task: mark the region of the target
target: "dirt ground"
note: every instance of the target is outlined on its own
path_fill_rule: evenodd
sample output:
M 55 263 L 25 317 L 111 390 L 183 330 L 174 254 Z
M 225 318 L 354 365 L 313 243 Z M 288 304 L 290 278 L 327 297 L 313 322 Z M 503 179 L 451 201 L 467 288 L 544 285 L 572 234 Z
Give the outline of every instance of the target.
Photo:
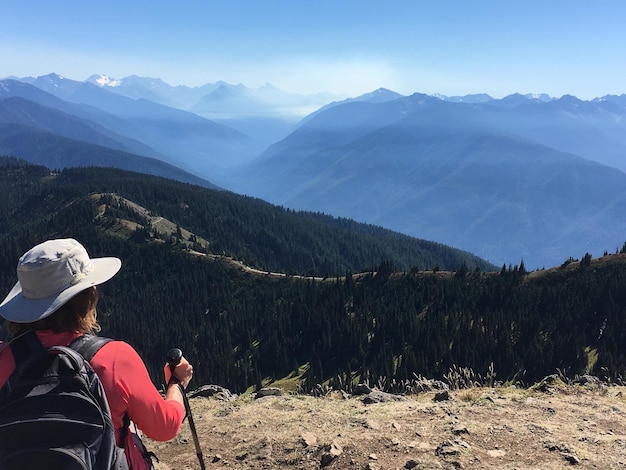
M 364 404 L 364 396 L 343 397 L 339 394 L 321 398 L 297 395 L 272 396 L 256 399 L 250 396 L 227 400 L 203 397 L 191 398 L 190 404 L 206 469 L 344 469 L 367 470 L 398 469 L 562 469 L 575 467 L 583 469 L 626 469 L 626 387 L 598 385 L 567 385 L 560 383 L 530 389 L 500 388 L 474 388 L 449 392 L 447 397 L 430 392 L 409 396 L 400 401 Z M 201 469 L 189 425 L 186 420 L 176 439 L 160 443 L 145 439 L 148 448 L 161 458 L 156 470 Z

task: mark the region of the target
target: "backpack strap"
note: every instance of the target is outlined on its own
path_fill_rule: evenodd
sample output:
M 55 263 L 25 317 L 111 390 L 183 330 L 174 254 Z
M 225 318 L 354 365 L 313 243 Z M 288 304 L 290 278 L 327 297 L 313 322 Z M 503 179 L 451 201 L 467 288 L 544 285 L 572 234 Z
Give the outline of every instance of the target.
M 95 355 L 104 345 L 113 340 L 109 338 L 89 334 L 85 334 L 72 341 L 69 345 L 70 348 L 82 355 L 85 360 L 90 361 Z
M 29 358 L 44 350 L 45 348 L 37 336 L 35 330 L 30 330 L 10 340 L 9 345 L 14 357 L 15 369 L 2 388 L 2 392 L 8 394 L 12 387 L 12 378 L 19 376 L 27 365 Z M 99 350 L 105 344 L 113 340 L 112 339 L 88 334 L 84 334 L 73 341 L 69 346 L 72 349 L 82 355 L 85 360 L 90 361 Z
M 0 401 L 9 396 L 13 387 L 13 381 L 15 377 L 19 377 L 23 372 L 27 364 L 29 358 L 39 352 L 44 350 L 43 346 L 36 335 L 34 331 L 30 330 L 16 337 L 11 339 L 8 344 L 14 357 L 15 368 L 0 389 Z
M 16 369 L 20 369 L 28 357 L 44 349 L 44 347 L 33 330 L 30 330 L 18 336 L 10 341 L 9 345 L 14 357 L 14 361 L 16 365 Z

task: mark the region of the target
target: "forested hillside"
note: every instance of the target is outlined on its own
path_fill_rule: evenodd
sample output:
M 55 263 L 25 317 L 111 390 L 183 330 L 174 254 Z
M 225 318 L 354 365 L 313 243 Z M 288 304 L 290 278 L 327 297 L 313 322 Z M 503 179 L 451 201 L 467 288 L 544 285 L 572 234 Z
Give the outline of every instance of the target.
M 471 268 L 478 267 L 482 270 L 496 269 L 493 265 L 473 255 L 438 243 L 420 240 L 377 227 L 322 215 L 281 209 L 259 200 L 223 191 L 217 191 L 162 178 L 110 168 L 73 168 L 51 175 L 49 169 L 27 165 L 4 167 L 2 177 L 3 204 L 7 207 L 0 216 L 4 218 L 6 226 L 21 229 L 22 224 L 29 224 L 56 217 L 54 212 L 81 197 L 96 193 L 115 193 L 143 206 L 156 215 L 166 218 L 209 241 L 211 253 L 233 256 L 249 265 L 260 269 L 323 276 L 333 276 L 368 269 L 384 261 L 391 261 L 401 269 L 424 268 L 456 269 L 465 263 Z M 67 230 L 76 230 L 72 224 Z
M 113 255 L 123 258 L 121 273 L 100 288 L 99 314 L 105 335 L 127 340 L 145 357 L 154 380 L 159 382 L 165 353 L 170 347 L 179 346 L 195 365 L 195 386 L 213 382 L 238 392 L 292 375 L 306 391 L 322 383 L 347 385 L 352 379 L 385 383 L 388 388 L 401 389 L 417 375 L 442 378 L 452 367 L 469 368 L 484 377 L 492 369 L 498 379 L 530 383 L 558 370 L 567 375 L 593 373 L 612 380 L 622 380 L 626 373 L 626 254 L 612 254 L 596 260 L 587 255 L 550 270 L 526 273 L 523 263 L 493 272 L 487 263 L 467 254 L 438 244 L 416 240 L 377 228 L 322 216 L 283 210 L 253 199 L 118 170 L 97 168 L 65 170 L 59 173 L 4 158 L 0 188 L 0 289 L 6 294 L 15 281 L 15 262 L 24 251 L 46 238 L 72 236 L 84 243 L 92 256 Z M 221 258 L 188 252 L 175 230 L 168 238 L 157 235 L 145 225 L 147 221 L 109 195 L 118 194 L 208 241 L 208 253 L 228 255 L 264 270 L 320 275 L 323 279 L 251 274 L 224 263 Z

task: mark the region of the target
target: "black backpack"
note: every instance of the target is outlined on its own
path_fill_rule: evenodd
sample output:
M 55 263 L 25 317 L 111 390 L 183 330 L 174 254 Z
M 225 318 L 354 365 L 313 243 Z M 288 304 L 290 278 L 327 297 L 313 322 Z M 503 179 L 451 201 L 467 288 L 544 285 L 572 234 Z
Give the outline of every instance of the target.
M 48 469 L 53 470 L 93 470 L 128 469 L 124 452 L 116 446 L 110 411 L 101 382 L 88 361 L 110 339 L 89 335 L 80 336 L 69 347 L 57 346 L 44 348 L 34 332 L 28 332 L 9 343 L 15 359 L 16 368 L 0 391 L 0 470 Z

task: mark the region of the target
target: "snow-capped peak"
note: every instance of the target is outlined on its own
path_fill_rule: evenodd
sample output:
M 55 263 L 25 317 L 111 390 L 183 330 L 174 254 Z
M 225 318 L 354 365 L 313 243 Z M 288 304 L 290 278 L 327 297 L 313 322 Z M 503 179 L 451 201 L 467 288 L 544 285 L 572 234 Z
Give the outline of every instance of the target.
M 102 74 L 103 75 L 94 75 L 88 79 L 88 81 L 96 84 L 102 87 L 116 87 L 120 86 L 121 80 L 114 79 L 106 75 Z

